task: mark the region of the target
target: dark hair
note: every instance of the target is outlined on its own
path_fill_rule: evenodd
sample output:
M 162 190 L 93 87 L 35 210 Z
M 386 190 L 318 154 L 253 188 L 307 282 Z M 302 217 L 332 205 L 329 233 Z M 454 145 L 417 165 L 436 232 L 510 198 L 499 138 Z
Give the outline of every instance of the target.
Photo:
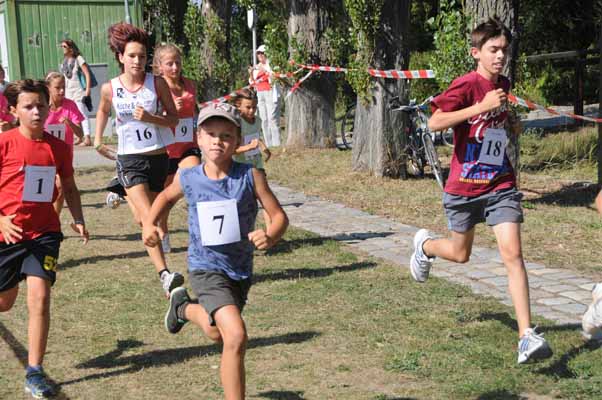
M 72 49 L 73 55 L 76 58 L 81 55 L 81 53 L 79 49 L 73 40 L 69 39 L 65 39 L 61 41 L 61 44 L 64 44 L 63 43 L 67 45 Z
M 19 80 L 9 83 L 6 87 L 3 93 L 7 100 L 8 104 L 12 107 L 16 107 L 18 102 L 18 98 L 19 94 L 24 93 L 37 93 L 44 96 L 48 104 L 50 98 L 48 89 L 45 81 L 41 80 L 23 79 L 25 80 Z
M 512 38 L 512 34 L 508 27 L 506 27 L 497 15 L 492 16 L 487 21 L 480 24 L 471 32 L 471 46 L 480 49 L 489 40 L 500 36 L 504 36 L 510 44 Z
M 236 95 L 231 102 L 237 106 L 239 106 L 242 100 L 244 99 L 248 100 L 257 101 L 257 96 L 254 90 L 248 88 L 244 88 L 236 92 Z
M 119 60 L 119 55 L 124 53 L 126 45 L 130 42 L 136 42 L 142 44 L 147 50 L 149 46 L 149 35 L 144 31 L 130 24 L 120 22 L 109 27 L 108 34 L 109 47 L 114 52 L 116 60 L 121 64 Z

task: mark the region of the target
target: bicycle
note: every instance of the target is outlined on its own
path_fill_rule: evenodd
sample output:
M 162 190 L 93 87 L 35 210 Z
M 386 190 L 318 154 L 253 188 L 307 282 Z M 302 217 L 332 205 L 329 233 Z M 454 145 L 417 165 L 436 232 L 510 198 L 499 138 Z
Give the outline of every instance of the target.
M 340 127 L 341 144 L 338 148 L 343 150 L 348 149 L 352 149 L 353 145 L 353 136 L 355 116 L 356 105 L 352 104 L 346 111 L 341 120 Z
M 407 142 L 405 151 L 408 157 L 408 165 L 412 174 L 419 176 L 424 176 L 424 167 L 428 163 L 435 178 L 442 190 L 444 186 L 444 180 L 441 166 L 437 152 L 434 143 L 435 134 L 429 130 L 427 125 L 428 119 L 426 112 L 428 108 L 428 103 L 432 102 L 433 96 L 431 96 L 418 105 L 415 100 L 410 101 L 410 105 L 401 105 L 399 101 L 399 97 L 392 98 L 389 102 L 390 111 L 401 111 L 407 113 L 411 124 L 404 130 L 407 135 Z M 446 144 L 447 142 L 442 133 L 441 137 Z

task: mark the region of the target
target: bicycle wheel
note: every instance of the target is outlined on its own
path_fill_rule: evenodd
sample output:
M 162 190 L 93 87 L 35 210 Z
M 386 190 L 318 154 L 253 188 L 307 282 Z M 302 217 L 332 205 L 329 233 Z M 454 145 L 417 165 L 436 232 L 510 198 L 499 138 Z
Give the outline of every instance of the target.
M 454 147 L 453 138 L 453 128 L 448 128 L 448 129 L 441 132 L 441 137 L 444 144 L 450 147 Z
M 340 132 L 342 144 L 346 149 L 352 149 L 353 143 L 353 135 L 355 116 L 355 105 L 348 109 L 346 113 L 341 122 L 340 128 Z
M 422 134 L 422 139 L 424 146 L 424 150 L 427 160 L 436 179 L 439 185 L 443 190 L 444 186 L 444 182 L 443 177 L 442 170 L 436 150 L 430 134 L 427 132 Z

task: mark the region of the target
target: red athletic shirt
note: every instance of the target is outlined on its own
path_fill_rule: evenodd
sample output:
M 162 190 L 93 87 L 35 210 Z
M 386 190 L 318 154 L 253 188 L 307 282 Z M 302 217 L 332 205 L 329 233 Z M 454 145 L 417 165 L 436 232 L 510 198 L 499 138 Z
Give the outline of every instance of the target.
M 474 197 L 493 191 L 510 188 L 516 185 L 514 172 L 506 154 L 501 165 L 491 165 L 478 162 L 483 141 L 487 128 L 506 128 L 508 110 L 507 105 L 503 105 L 497 109 L 475 116 L 470 119 L 459 124 L 454 127 L 454 150 L 448 179 L 445 188 L 445 192 L 461 196 Z M 456 111 L 469 107 L 482 101 L 488 91 L 501 88 L 508 94 L 510 87 L 509 79 L 500 75 L 497 83 L 489 81 L 475 71 L 454 80 L 448 89 L 434 99 L 432 103 L 433 112 L 439 109 L 444 112 Z
M 56 198 L 57 192 L 54 183 L 54 175 L 51 179 L 52 201 L 45 202 L 39 201 L 27 201 L 23 200 L 26 166 L 56 166 L 56 172 L 61 178 L 66 179 L 73 176 L 72 153 L 69 146 L 63 141 L 45 132 L 42 138 L 37 140 L 28 139 L 21 134 L 18 127 L 0 134 L 0 214 L 4 216 L 16 214 L 12 222 L 23 229 L 22 236 L 22 241 L 30 240 L 49 232 L 61 232 L 59 217 L 54 210 L 52 203 Z M 4 241 L 3 235 L 0 233 L 0 241 Z M 43 183 L 38 180 L 36 175 L 36 182 Z
M 190 80 L 184 78 L 184 88 L 182 96 L 177 96 L 171 91 L 172 100 L 181 99 L 183 104 L 178 113 L 178 118 L 182 119 L 185 118 L 192 118 L 195 126 L 197 122 L 193 118 L 196 110 L 195 106 L 196 104 L 196 93 L 194 85 Z M 167 151 L 169 158 L 177 159 L 181 158 L 184 153 L 190 149 L 198 147 L 196 143 L 196 139 L 193 134 L 193 142 L 177 142 L 167 146 Z M 171 130 L 177 135 L 174 129 Z

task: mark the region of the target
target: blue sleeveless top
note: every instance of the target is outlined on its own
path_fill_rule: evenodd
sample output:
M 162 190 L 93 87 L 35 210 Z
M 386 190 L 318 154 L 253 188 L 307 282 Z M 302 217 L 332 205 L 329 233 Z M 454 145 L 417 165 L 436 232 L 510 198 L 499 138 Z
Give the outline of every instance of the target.
M 258 207 L 254 191 L 254 182 L 252 172 L 252 165 L 233 162 L 227 177 L 219 180 L 212 180 L 207 177 L 204 171 L 204 164 L 192 168 L 180 170 L 180 184 L 188 205 L 189 242 L 188 255 L 188 271 L 201 270 L 209 270 L 225 272 L 231 279 L 238 280 L 251 278 L 252 272 L 254 245 L 248 240 L 248 234 L 255 229 L 255 223 Z M 236 199 L 240 230 L 241 241 L 227 244 L 207 246 L 202 245 L 202 240 L 197 207 L 197 202 L 207 202 L 220 201 Z

